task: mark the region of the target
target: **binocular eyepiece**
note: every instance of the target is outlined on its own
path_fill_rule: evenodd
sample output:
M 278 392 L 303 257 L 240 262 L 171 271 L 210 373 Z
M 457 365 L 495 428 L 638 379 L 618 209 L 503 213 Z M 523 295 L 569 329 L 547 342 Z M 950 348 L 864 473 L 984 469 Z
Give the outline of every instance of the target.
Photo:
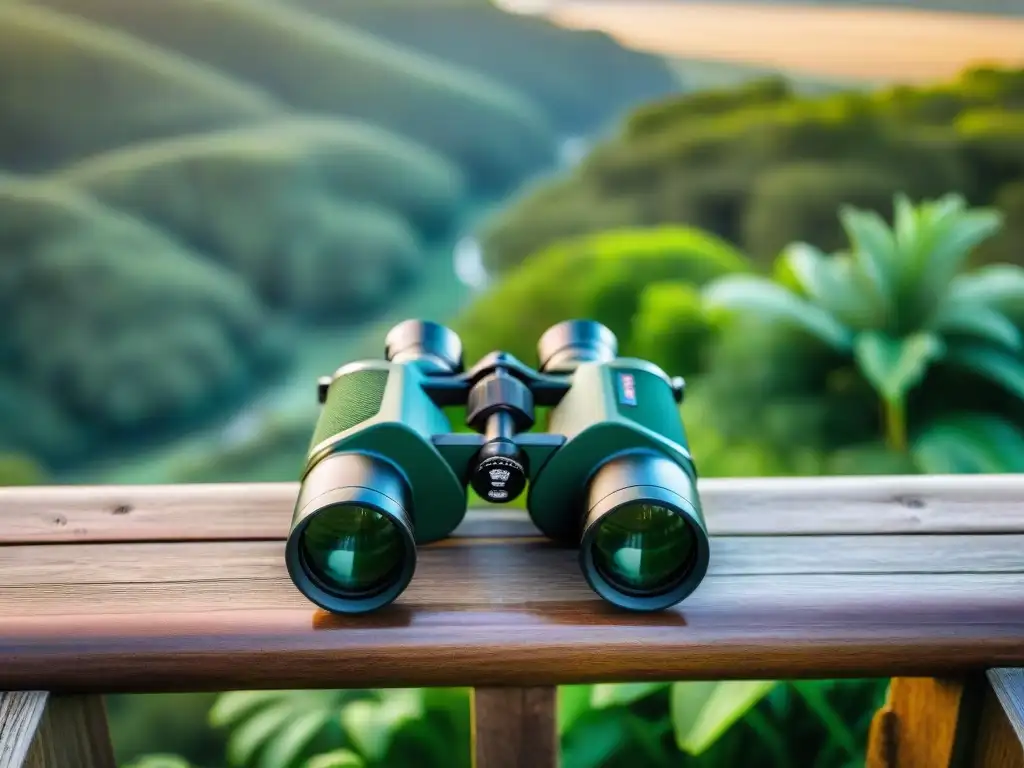
M 286 563 L 293 582 L 308 599 L 332 613 L 360 613 L 375 610 L 397 599 L 414 576 L 417 546 L 449 536 L 465 514 L 467 486 L 488 501 L 507 504 L 528 488 L 527 509 L 533 522 L 548 538 L 579 548 L 579 563 L 587 583 L 604 599 L 623 608 L 645 611 L 666 609 L 682 600 L 701 584 L 709 563 L 709 542 L 679 409 L 684 384 L 648 361 L 620 357 L 612 331 L 594 321 L 570 320 L 549 328 L 538 341 L 536 370 L 504 352 L 492 352 L 465 371 L 461 341 L 453 331 L 435 323 L 410 319 L 393 327 L 385 338 L 385 359 L 350 362 L 319 382 L 320 413 L 307 457 L 286 550 Z M 444 407 L 465 406 L 468 432 L 452 432 Z M 550 407 L 547 432 L 533 432 L 536 406 Z

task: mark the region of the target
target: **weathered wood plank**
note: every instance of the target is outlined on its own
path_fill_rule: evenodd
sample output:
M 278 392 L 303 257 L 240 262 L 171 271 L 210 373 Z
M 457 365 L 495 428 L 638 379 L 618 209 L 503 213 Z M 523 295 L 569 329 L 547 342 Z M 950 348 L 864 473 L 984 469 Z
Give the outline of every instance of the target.
M 186 571 L 180 583 L 28 586 L 0 588 L 0 689 L 43 687 L 53 690 L 174 690 L 276 687 L 356 687 L 366 685 L 537 685 L 604 680 L 650 680 L 654 679 L 929 675 L 952 671 L 1024 665 L 1024 574 L 886 574 L 878 575 L 710 576 L 695 593 L 675 609 L 648 616 L 613 609 L 590 591 L 570 558 L 544 567 L 533 561 L 506 558 L 504 568 L 493 567 L 497 557 L 482 554 L 453 568 L 451 559 L 423 563 L 409 588 L 393 607 L 364 617 L 337 617 L 315 610 L 286 579 L 231 578 L 212 582 L 190 582 Z
M 115 768 L 116 764 L 111 743 L 103 698 L 98 695 L 66 696 L 51 695 L 24 764 L 26 768 Z
M 1007 717 L 1007 721 L 1024 750 L 1024 669 L 1019 668 L 988 669 L 987 676 L 990 684 Z
M 1024 768 L 1024 748 L 1008 719 L 1007 714 L 992 687 L 987 685 L 974 742 L 970 764 L 970 768 Z
M 26 691 L 24 692 L 0 692 L 0 768 L 22 768 L 43 714 L 48 694 L 40 691 Z
M 1024 535 L 931 536 L 907 535 L 900 536 L 726 537 L 712 539 L 711 575 L 722 576 L 825 574 L 859 574 L 1024 573 Z M 0 547 L 0 588 L 45 585 L 158 583 L 215 581 L 235 578 L 276 580 L 284 575 L 284 542 L 229 542 L 140 543 L 10 546 Z M 483 569 L 487 576 L 503 577 L 526 562 L 546 571 L 574 567 L 575 551 L 554 546 L 539 537 L 445 541 L 419 549 L 418 566 L 436 574 L 434 588 L 457 582 L 459 571 L 467 567 Z
M 822 478 L 738 478 L 701 480 L 700 489 L 712 535 L 843 534 L 1002 532 L 1024 533 L 1024 475 Z M 285 538 L 298 485 L 291 483 L 213 484 L 170 486 L 126 486 L 14 488 L 0 489 L 0 543 L 94 541 L 153 541 L 253 539 L 279 540 Z M 524 513 L 502 508 L 468 514 L 459 535 L 537 535 Z
M 559 763 L 559 747 L 556 723 L 556 688 L 552 686 L 527 688 L 476 688 L 473 693 L 473 746 L 474 768 L 555 768 Z

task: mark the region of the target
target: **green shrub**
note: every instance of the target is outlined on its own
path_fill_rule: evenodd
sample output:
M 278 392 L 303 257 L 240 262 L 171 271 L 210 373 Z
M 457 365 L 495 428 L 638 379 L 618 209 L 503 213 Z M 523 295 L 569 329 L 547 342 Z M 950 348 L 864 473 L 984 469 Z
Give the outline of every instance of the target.
M 0 303 L 6 308 L 3 364 L 0 375 L 51 403 L 65 418 L 94 436 L 108 433 L 131 434 L 169 426 L 182 419 L 195 418 L 226 397 L 236 397 L 266 365 L 279 361 L 279 348 L 267 345 L 274 336 L 260 304 L 241 281 L 147 226 L 57 185 L 6 179 L 0 185 Z
M 218 199 L 254 194 L 246 186 L 254 182 L 264 196 L 274 189 L 282 189 L 282 200 L 286 194 L 308 194 L 316 191 L 393 210 L 413 223 L 427 237 L 449 232 L 463 204 L 463 180 L 458 170 L 440 156 L 383 129 L 352 121 L 291 118 L 243 128 L 208 132 L 129 146 L 89 158 L 62 170 L 57 176 L 121 207 L 132 208 L 133 200 L 157 198 L 181 212 L 161 218 L 175 232 L 177 222 L 184 221 L 182 234 L 190 238 L 200 225 L 194 222 L 215 219 Z M 261 211 L 261 216 L 274 216 L 274 211 Z
M 27 171 L 56 167 L 91 153 L 138 140 L 242 124 L 264 119 L 278 113 L 269 95 L 206 68 L 115 31 L 45 9 L 12 3 L 0 3 L 0 150 L 0 168 Z
M 533 363 L 537 341 L 546 328 L 565 319 L 584 317 L 604 323 L 617 335 L 622 353 L 630 353 L 632 326 L 642 292 L 650 282 L 679 281 L 700 285 L 713 278 L 746 269 L 746 260 L 727 244 L 705 233 L 683 228 L 666 227 L 650 229 L 622 229 L 560 243 L 532 256 L 491 289 L 484 292 L 458 319 L 454 325 L 462 337 L 467 357 L 473 358 L 499 347 Z
M 0 486 L 16 486 L 39 485 L 46 483 L 46 472 L 37 461 L 25 455 L 19 454 L 6 454 L 0 453 Z
M 742 240 L 757 259 L 770 260 L 790 243 L 799 240 L 811 242 L 828 251 L 837 250 L 843 242 L 843 232 L 834 212 L 843 204 L 873 209 L 886 208 L 894 194 L 905 187 L 900 178 L 887 170 L 860 165 L 841 167 L 829 164 L 808 162 L 780 166 L 757 177 L 744 215 Z
M 1024 266 L 1024 180 L 1008 184 L 998 191 L 994 203 L 1005 215 L 1005 226 L 994 238 L 982 245 L 972 262 L 976 264 L 995 263 L 1010 263 Z M 1011 309 L 1011 314 L 1024 325 L 1024 306 Z
M 456 160 L 472 180 L 488 187 L 505 187 L 552 159 L 554 138 L 538 109 L 528 101 L 492 81 L 379 40 L 364 33 L 287 6 L 248 0 L 162 0 L 158 3 L 139 3 L 134 0 L 37 0 L 47 5 L 103 23 L 179 52 L 264 87 L 286 103 L 301 110 L 360 118 L 397 131 Z
M 565 238 L 610 227 L 685 224 L 714 232 L 764 263 L 789 239 L 821 237 L 823 246 L 835 241 L 837 230 L 827 213 L 844 200 L 874 208 L 882 196 L 898 191 L 915 198 L 936 197 L 955 190 L 973 202 L 990 203 L 1005 184 L 1022 180 L 1020 115 L 998 111 L 1016 103 L 1024 71 L 971 70 L 953 82 L 927 88 L 907 87 L 876 92 L 796 96 L 777 80 L 759 81 L 733 89 L 690 94 L 643 108 L 627 118 L 625 129 L 601 142 L 575 169 L 524 188 L 507 206 L 480 225 L 480 240 L 492 274 L 509 269 L 537 250 Z
M 708 348 L 713 339 L 714 329 L 712 322 L 704 311 L 699 290 L 691 284 L 679 282 L 655 282 L 642 289 L 629 336 L 632 354 L 657 364 L 671 375 L 689 376 L 706 368 Z
M 562 130 L 578 132 L 601 126 L 631 106 L 677 90 L 677 83 L 667 64 L 657 57 L 624 47 L 605 33 L 593 30 L 576 30 L 562 27 L 543 17 L 505 12 L 485 2 L 464 3 L 382 2 L 374 0 L 290 0 L 293 4 L 467 69 L 479 72 L 519 91 L 536 101 Z
M 629 138 L 638 138 L 654 134 L 666 129 L 674 129 L 682 120 L 726 114 L 740 108 L 783 102 L 792 99 L 794 95 L 787 81 L 777 76 L 750 81 L 734 88 L 710 89 L 689 94 L 683 98 L 668 99 L 639 108 L 626 120 L 625 133 Z

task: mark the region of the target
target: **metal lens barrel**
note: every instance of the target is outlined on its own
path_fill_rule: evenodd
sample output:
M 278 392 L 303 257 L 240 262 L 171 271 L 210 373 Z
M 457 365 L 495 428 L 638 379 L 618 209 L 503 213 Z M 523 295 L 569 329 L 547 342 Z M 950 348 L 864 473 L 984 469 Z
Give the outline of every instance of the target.
M 547 329 L 538 341 L 537 348 L 540 371 L 547 373 L 570 373 L 580 362 L 613 360 L 617 354 L 617 339 L 611 330 L 596 321 L 584 320 L 569 320 L 557 324 Z
M 327 456 L 311 469 L 302 482 L 286 550 L 286 564 L 293 582 L 308 599 L 326 610 L 337 613 L 363 613 L 377 609 L 393 601 L 411 581 L 415 569 L 416 555 L 409 490 L 403 476 L 387 461 L 368 454 L 340 453 Z
M 624 608 L 641 611 L 661 610 L 679 602 L 696 589 L 706 574 L 709 560 L 709 540 L 698 508 L 695 484 L 682 467 L 665 456 L 651 452 L 637 452 L 611 459 L 596 471 L 587 487 L 587 506 L 580 549 L 580 563 L 585 577 L 593 590 L 610 602 Z
M 457 334 L 449 328 L 431 321 L 417 320 L 406 320 L 392 327 L 385 339 L 385 358 L 392 362 L 401 363 L 416 360 L 425 365 L 435 373 L 450 374 L 462 372 L 463 367 L 463 353 L 461 341 Z

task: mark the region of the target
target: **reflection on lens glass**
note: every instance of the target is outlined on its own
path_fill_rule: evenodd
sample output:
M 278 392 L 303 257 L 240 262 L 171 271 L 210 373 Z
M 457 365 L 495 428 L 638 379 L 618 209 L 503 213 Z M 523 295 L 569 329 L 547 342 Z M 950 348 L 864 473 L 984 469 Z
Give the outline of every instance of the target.
M 307 566 L 324 586 L 343 594 L 356 594 L 377 591 L 389 585 L 399 574 L 404 553 L 402 536 L 395 523 L 383 514 L 368 507 L 357 505 L 339 505 L 325 509 L 317 514 L 305 529 L 302 539 L 303 556 Z
M 603 577 L 615 587 L 636 593 L 655 592 L 669 588 L 686 574 L 696 553 L 696 542 L 693 532 L 683 517 L 664 506 L 642 502 L 635 502 L 623 506 L 610 513 L 598 522 L 592 546 L 594 564 Z

